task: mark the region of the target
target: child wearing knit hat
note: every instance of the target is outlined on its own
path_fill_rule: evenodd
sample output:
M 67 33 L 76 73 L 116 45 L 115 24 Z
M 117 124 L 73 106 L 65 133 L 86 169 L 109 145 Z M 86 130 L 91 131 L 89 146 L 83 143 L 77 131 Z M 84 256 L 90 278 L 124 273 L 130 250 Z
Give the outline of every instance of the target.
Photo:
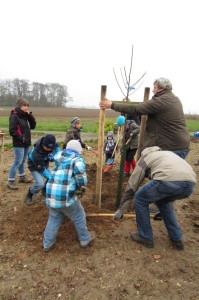
M 32 200 L 33 195 L 37 194 L 41 191 L 45 192 L 46 183 L 49 178 L 50 178 L 51 174 L 50 168 L 49 167 L 49 163 L 54 161 L 54 156 L 58 151 L 59 153 L 60 149 L 53 134 L 48 134 L 43 137 L 37 140 L 28 155 L 28 168 L 32 175 L 35 181 L 35 183 L 29 188 L 24 200 L 24 201 L 27 205 L 31 205 L 34 204 L 33 198 Z M 47 180 L 44 182 L 43 176 Z
M 51 176 L 46 185 L 46 204 L 49 209 L 49 215 L 47 224 L 44 233 L 43 246 L 45 251 L 50 251 L 56 242 L 57 235 L 63 219 L 66 215 L 72 221 L 76 229 L 80 246 L 85 247 L 89 246 L 94 239 L 95 235 L 94 232 L 89 232 L 87 227 L 85 211 L 80 201 L 80 199 L 86 190 L 87 181 L 86 166 L 84 162 L 84 158 L 81 156 L 82 148 L 80 142 L 76 140 L 70 140 L 65 149 L 54 156 L 55 162 L 55 167 L 51 172 Z
M 80 119 L 77 117 L 73 117 L 71 120 L 71 125 L 69 129 L 67 130 L 64 143 L 63 144 L 63 149 L 65 149 L 67 145 L 67 143 L 71 140 L 78 140 L 80 143 L 82 148 L 89 150 L 91 150 L 91 147 L 87 145 L 82 141 L 81 136 L 81 132 L 82 128 Z

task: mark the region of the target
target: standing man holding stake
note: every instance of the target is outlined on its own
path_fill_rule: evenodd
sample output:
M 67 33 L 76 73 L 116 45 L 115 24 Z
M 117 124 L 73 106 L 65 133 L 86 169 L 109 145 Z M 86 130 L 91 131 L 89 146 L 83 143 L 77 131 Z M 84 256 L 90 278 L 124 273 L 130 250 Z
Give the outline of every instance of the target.
M 190 136 L 186 124 L 182 105 L 180 100 L 172 92 L 172 84 L 168 79 L 164 78 L 159 78 L 154 80 L 153 87 L 153 91 L 154 95 L 151 100 L 144 102 L 140 104 L 118 104 L 108 100 L 100 102 L 100 108 L 105 109 L 110 108 L 116 111 L 127 114 L 147 115 L 146 127 L 144 135 L 144 142 L 141 150 L 153 146 L 157 146 L 164 150 L 168 150 L 172 151 L 178 155 L 182 158 L 185 158 L 188 154 L 190 142 Z M 158 211 L 156 216 L 162 218 Z
M 146 124 L 146 128 L 145 132 L 143 148 L 142 150 L 147 147 L 156 146 L 160 147 L 163 150 L 169 150 L 174 152 L 181 157 L 185 158 L 188 153 L 189 149 L 190 141 L 190 136 L 188 130 L 186 126 L 185 119 L 181 102 L 172 92 L 172 84 L 168 79 L 164 78 L 159 78 L 154 81 L 154 86 L 153 91 L 154 95 L 151 100 L 140 104 L 119 104 L 108 100 L 100 102 L 100 109 L 106 109 L 110 108 L 116 111 L 127 114 L 147 115 L 148 116 Z

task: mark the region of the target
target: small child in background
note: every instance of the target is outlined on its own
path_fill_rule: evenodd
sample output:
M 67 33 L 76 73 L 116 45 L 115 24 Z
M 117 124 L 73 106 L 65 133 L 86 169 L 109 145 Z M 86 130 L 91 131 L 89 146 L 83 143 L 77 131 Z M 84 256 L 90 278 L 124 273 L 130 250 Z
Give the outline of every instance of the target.
M 104 145 L 105 161 L 106 164 L 109 159 L 113 159 L 114 161 L 115 156 L 115 152 L 113 156 L 113 154 L 116 144 L 116 143 L 114 139 L 114 135 L 112 131 L 109 131 L 107 134 L 107 139 Z
M 138 147 L 138 135 L 140 131 L 140 126 L 136 124 L 136 123 L 134 120 L 133 121 L 129 115 L 126 121 L 126 123 L 124 137 L 123 141 L 126 145 L 126 154 L 124 166 L 124 177 L 129 177 L 131 168 L 134 170 L 136 165 L 136 162 L 134 158 L 135 155 Z
M 72 220 L 77 232 L 79 242 L 81 247 L 88 247 L 95 238 L 94 232 L 89 232 L 87 226 L 85 211 L 81 203 L 80 199 L 86 189 L 87 181 L 86 166 L 83 157 L 81 156 L 82 150 L 81 144 L 76 140 L 72 140 L 67 143 L 66 149 L 60 152 L 55 155 L 55 166 L 51 173 L 51 178 L 48 180 L 46 188 L 46 204 L 49 208 L 49 215 L 47 224 L 44 232 L 43 247 L 46 252 L 52 249 L 52 248 L 56 242 L 56 238 L 63 219 L 65 216 Z
M 82 148 L 89 150 L 91 150 L 91 147 L 87 145 L 82 141 L 81 137 L 81 133 L 82 127 L 80 119 L 77 117 L 73 117 L 71 120 L 71 125 L 67 131 L 66 132 L 65 140 L 63 144 L 63 149 L 65 149 L 67 145 L 67 143 L 71 140 L 78 140 L 80 143 Z
M 50 174 L 49 163 L 54 161 L 54 154 L 60 151 L 60 149 L 57 143 L 56 144 L 56 139 L 54 135 L 50 134 L 48 134 L 43 137 L 37 140 L 28 155 L 28 168 L 32 175 L 35 181 L 35 182 L 29 189 L 25 197 L 24 201 L 27 205 L 31 205 L 34 204 L 32 197 L 43 189 L 44 189 L 47 181 L 50 177 L 51 173 Z M 44 182 L 43 177 L 46 178 L 46 182 Z

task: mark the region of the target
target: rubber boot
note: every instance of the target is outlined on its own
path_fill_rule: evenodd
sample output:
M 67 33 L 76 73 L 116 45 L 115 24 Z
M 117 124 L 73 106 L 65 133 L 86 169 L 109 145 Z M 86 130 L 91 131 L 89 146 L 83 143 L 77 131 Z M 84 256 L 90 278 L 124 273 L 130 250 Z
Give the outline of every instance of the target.
M 132 168 L 134 170 L 136 166 L 136 162 L 135 159 L 131 162 Z
M 194 165 L 199 166 L 199 158 L 194 164 Z
M 130 175 L 130 162 L 125 160 L 124 165 L 124 170 L 123 177 L 130 177 L 131 173 Z
M 29 189 L 25 197 L 24 201 L 27 205 L 31 205 L 35 203 L 32 199 L 33 194 L 29 191 L 31 190 Z
M 124 173 L 128 173 L 129 175 L 130 171 L 130 162 L 126 160 L 125 159 L 124 166 Z

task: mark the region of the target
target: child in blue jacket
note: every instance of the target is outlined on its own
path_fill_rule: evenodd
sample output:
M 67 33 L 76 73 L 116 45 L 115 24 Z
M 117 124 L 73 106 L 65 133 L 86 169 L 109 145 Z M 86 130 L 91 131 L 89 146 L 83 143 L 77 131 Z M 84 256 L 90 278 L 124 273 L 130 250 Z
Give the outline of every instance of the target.
M 81 195 L 85 192 L 87 181 L 86 166 L 83 157 L 81 156 L 82 148 L 80 142 L 76 140 L 72 140 L 67 143 L 66 149 L 56 154 L 54 158 L 55 160 L 55 167 L 51 172 L 51 176 L 46 185 L 46 204 L 49 208 L 49 218 L 44 233 L 43 246 L 45 251 L 50 251 L 56 242 L 56 238 L 64 216 L 66 216 L 72 220 L 77 231 L 79 242 L 81 247 L 87 247 L 94 239 L 94 233 L 88 231 L 85 212 L 80 200 Z
M 39 193 L 45 186 L 46 182 L 44 182 L 43 176 L 47 181 L 50 177 L 49 161 L 50 162 L 54 161 L 54 154 L 60 151 L 60 149 L 57 143 L 56 144 L 56 139 L 54 135 L 50 134 L 48 134 L 43 137 L 37 140 L 28 155 L 28 168 L 30 171 L 35 181 L 35 182 L 29 189 L 25 197 L 24 201 L 27 205 L 31 205 L 35 203 L 34 202 L 32 198 L 35 194 Z

